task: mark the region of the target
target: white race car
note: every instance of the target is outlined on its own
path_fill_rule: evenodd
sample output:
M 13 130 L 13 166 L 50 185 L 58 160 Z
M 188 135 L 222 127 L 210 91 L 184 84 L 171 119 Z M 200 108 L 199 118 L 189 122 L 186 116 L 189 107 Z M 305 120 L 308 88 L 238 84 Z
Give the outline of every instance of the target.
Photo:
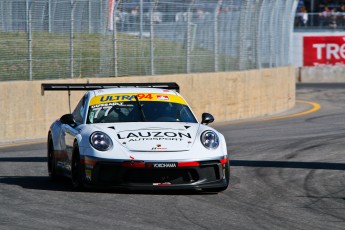
M 198 122 L 187 103 L 178 92 L 178 85 L 174 83 L 143 83 L 139 84 L 42 84 L 42 93 L 46 90 L 88 90 L 71 114 L 65 114 L 51 125 L 48 135 L 48 169 L 49 175 L 53 180 L 60 176 L 70 177 L 74 188 L 80 188 L 94 186 L 129 189 L 152 190 L 172 189 L 220 192 L 228 188 L 230 173 L 226 142 L 223 135 L 207 125 L 214 121 L 213 115 L 206 113 L 202 114 L 202 122 Z

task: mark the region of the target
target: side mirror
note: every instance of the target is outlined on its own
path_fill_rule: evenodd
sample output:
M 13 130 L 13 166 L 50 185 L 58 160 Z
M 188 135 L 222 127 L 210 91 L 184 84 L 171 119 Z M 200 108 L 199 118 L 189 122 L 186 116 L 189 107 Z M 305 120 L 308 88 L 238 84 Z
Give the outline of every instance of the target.
M 67 114 L 63 115 L 60 119 L 60 122 L 64 124 L 70 125 L 75 124 L 74 116 L 71 114 Z
M 211 114 L 207 113 L 203 113 L 202 116 L 202 122 L 200 123 L 207 125 L 210 123 L 214 122 L 214 118 Z

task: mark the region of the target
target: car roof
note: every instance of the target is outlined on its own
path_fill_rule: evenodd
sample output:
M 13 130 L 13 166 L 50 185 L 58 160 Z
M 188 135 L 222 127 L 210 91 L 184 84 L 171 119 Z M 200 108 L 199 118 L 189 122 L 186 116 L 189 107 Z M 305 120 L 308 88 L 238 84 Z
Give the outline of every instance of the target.
M 180 96 L 176 91 L 164 89 L 156 88 L 148 88 L 130 87 L 125 87 L 121 88 L 111 88 L 95 90 L 88 92 L 90 93 L 92 97 L 101 95 L 112 94 L 120 94 L 145 93 L 154 93 L 171 94 Z

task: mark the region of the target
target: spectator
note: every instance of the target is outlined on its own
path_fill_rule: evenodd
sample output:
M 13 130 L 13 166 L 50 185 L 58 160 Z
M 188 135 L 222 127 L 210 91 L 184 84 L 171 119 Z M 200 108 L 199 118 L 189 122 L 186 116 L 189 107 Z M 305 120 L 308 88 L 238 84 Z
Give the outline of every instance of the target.
M 333 8 L 330 15 L 330 20 L 329 27 L 333 28 L 334 30 L 337 26 L 337 20 L 339 15 L 336 8 Z
M 139 6 L 135 6 L 132 10 L 131 8 L 131 15 L 135 17 L 138 15 L 139 10 Z
M 162 19 L 163 17 L 161 12 L 153 12 L 152 18 L 153 22 L 153 23 L 157 24 L 162 23 Z
M 198 7 L 195 11 L 194 16 L 196 20 L 197 21 L 202 22 L 205 18 L 205 13 L 203 9 L 199 8 Z
M 297 26 L 306 26 L 308 21 L 308 14 L 306 9 L 303 5 L 300 10 L 301 11 L 297 13 Z
M 175 22 L 186 22 L 187 20 L 187 12 L 178 12 L 177 14 L 176 12 L 175 18 Z
M 345 5 L 343 4 L 342 4 L 339 9 L 338 22 L 337 24 L 339 24 L 337 25 L 343 28 L 345 27 Z
M 131 9 L 129 19 L 130 27 L 132 31 L 137 29 L 138 25 L 139 10 L 139 6 L 135 6 L 135 7 Z
M 220 6 L 218 10 L 217 15 L 221 15 L 220 14 L 229 12 L 229 7 L 227 6 Z
M 330 19 L 331 13 L 328 6 L 325 6 L 322 12 L 319 13 L 319 22 L 320 27 L 327 26 L 329 26 L 330 22 Z

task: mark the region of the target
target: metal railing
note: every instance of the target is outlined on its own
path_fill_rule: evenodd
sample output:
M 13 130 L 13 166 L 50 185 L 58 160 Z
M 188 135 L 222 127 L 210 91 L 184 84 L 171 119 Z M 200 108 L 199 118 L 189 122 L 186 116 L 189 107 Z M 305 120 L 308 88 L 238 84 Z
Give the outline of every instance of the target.
M 149 1 L 135 0 L 0 0 L 0 80 L 25 80 L 94 77 L 149 75 L 242 70 L 281 66 L 291 64 L 291 55 L 289 51 L 296 6 L 296 0 L 216 0 L 212 1 L 198 0 L 185 1 L 181 0 L 155 0 Z
M 305 30 L 309 31 L 316 30 L 345 30 L 345 13 L 340 12 L 336 12 L 334 13 L 330 12 L 329 14 L 317 13 L 296 13 L 294 23 L 294 29 L 297 30 Z

